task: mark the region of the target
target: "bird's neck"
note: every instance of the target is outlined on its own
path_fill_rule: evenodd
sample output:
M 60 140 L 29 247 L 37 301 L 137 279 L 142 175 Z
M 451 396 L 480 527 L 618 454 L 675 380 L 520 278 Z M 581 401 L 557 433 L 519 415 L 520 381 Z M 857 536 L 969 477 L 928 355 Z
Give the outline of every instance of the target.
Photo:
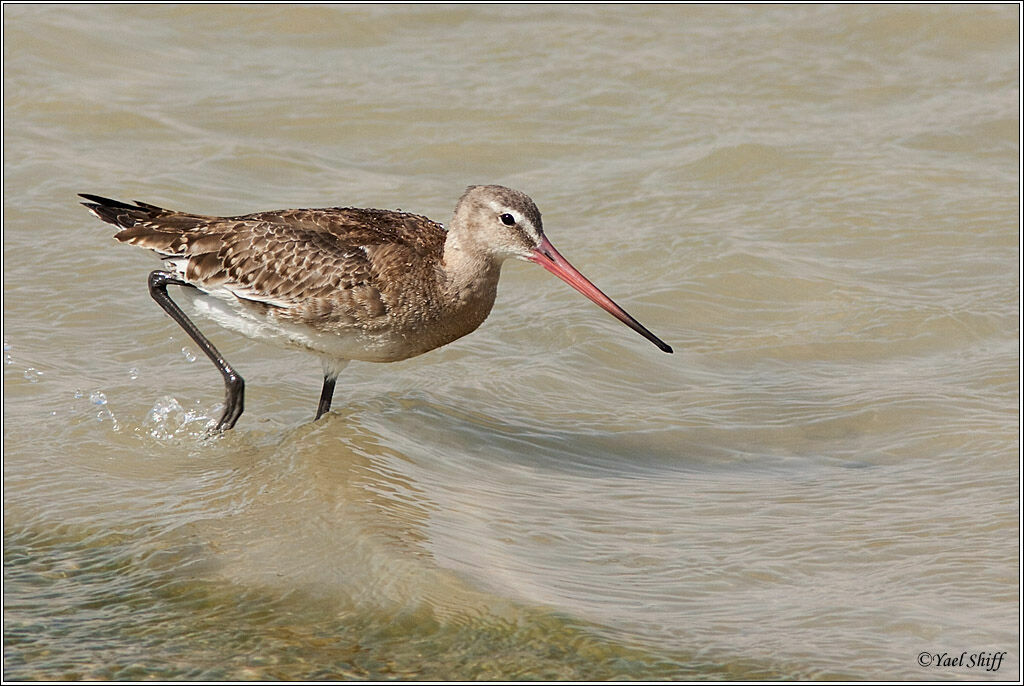
M 446 238 L 442 263 L 444 287 L 450 301 L 458 306 L 478 310 L 482 309 L 482 316 L 486 318 L 496 295 L 498 278 L 500 274 L 501 262 L 456 231 L 450 231 Z

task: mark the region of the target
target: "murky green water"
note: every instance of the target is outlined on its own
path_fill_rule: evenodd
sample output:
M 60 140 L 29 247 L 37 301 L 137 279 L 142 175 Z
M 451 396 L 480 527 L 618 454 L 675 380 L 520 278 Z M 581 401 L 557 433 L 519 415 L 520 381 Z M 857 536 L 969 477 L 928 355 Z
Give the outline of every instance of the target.
M 1019 679 L 1019 10 L 1018 6 L 797 7 L 685 6 L 4 6 L 4 677 L 10 679 L 519 679 Z M 508 264 L 497 305 L 480 331 L 443 349 L 396 365 L 351 364 L 340 379 L 333 414 L 314 425 L 320 362 L 211 328 L 210 335 L 247 380 L 246 412 L 232 434 L 207 441 L 201 429 L 223 400 L 219 376 L 145 292 L 152 256 L 110 240 L 110 232 L 75 202 L 83 191 L 215 215 L 298 206 L 349 205 L 400 208 L 446 221 L 463 187 L 477 182 L 520 187 L 539 203 L 551 241 L 583 272 L 677 350 L 666 356 L 539 268 Z M 1007 653 L 998 671 L 921 663 L 921 654 Z

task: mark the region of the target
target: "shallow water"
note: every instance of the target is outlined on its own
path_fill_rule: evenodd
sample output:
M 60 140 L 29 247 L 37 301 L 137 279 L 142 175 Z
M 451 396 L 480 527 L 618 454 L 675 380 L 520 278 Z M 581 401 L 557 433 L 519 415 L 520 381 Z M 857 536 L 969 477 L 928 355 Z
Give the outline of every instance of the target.
M 4 6 L 4 677 L 14 679 L 293 679 L 336 678 L 491 679 L 1019 678 L 1019 7 L 459 6 Z M 210 328 L 209 334 L 249 382 L 245 414 L 229 436 L 202 437 L 222 398 L 218 374 L 146 294 L 145 275 L 158 261 L 110 239 L 111 232 L 75 203 L 81 191 L 218 215 L 297 206 L 399 207 L 446 221 L 462 188 L 476 182 L 520 187 L 539 203 L 551 241 L 580 269 L 677 351 L 666 356 L 538 268 L 509 263 L 492 317 L 473 335 L 409 362 L 347 367 L 330 416 L 311 424 L 320 381 L 319 361 Z M 942 653 L 985 660 L 1006 650 L 1000 669 L 934 664 Z

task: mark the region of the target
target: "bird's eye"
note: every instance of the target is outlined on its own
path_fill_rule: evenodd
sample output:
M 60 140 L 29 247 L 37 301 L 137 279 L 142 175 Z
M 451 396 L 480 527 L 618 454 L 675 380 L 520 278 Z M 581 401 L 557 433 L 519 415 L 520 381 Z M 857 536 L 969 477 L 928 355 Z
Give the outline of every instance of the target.
M 514 226 L 516 222 L 514 217 L 510 213 L 505 213 L 500 215 L 500 219 L 504 225 L 509 226 Z

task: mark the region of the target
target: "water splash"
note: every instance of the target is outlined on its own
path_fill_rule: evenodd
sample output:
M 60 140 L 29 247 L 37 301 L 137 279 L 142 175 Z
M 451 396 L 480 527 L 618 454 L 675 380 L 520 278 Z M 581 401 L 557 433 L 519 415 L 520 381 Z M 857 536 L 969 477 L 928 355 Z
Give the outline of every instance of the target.
M 151 408 L 143 422 L 143 427 L 150 436 L 159 440 L 165 440 L 187 436 L 198 437 L 206 435 L 209 429 L 216 425 L 216 421 L 196 403 L 196 407 L 187 410 L 176 398 L 168 395 L 159 399 L 155 405 Z
M 98 422 L 105 422 L 109 421 L 113 430 L 119 432 L 120 428 L 119 422 L 110 408 L 105 393 L 99 390 L 92 390 L 89 395 L 89 401 L 95 407 L 100 408 L 95 412 L 95 417 Z
M 110 420 L 113 431 L 119 431 L 120 427 L 119 423 L 114 415 L 108 407 L 104 407 L 96 413 L 96 420 L 102 423 Z
M 86 392 L 80 388 L 76 388 L 72 395 L 74 401 L 69 408 L 70 415 L 79 419 L 92 418 L 99 422 L 110 422 L 113 431 L 119 431 L 121 427 L 115 415 L 109 406 L 106 394 L 102 391 L 97 389 Z M 50 416 L 56 416 L 58 412 L 52 411 Z

